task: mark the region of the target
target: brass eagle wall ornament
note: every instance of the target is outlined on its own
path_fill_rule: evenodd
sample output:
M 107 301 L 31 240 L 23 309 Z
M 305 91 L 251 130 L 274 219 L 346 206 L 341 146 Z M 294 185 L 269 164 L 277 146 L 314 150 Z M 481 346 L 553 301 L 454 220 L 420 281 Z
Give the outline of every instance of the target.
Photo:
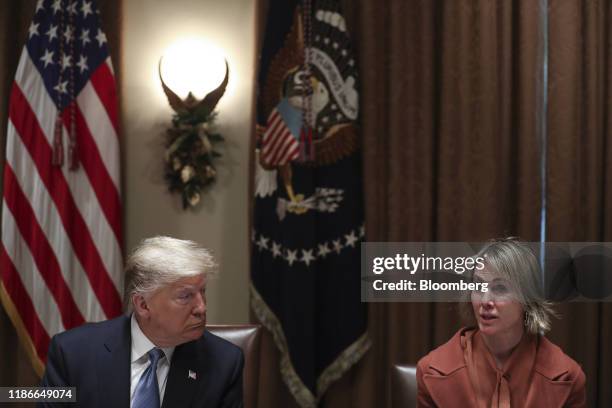
M 185 99 L 178 96 L 164 81 L 161 71 L 162 58 L 160 58 L 158 69 L 161 85 L 171 107 L 175 113 L 172 120 L 172 126 L 166 131 L 165 152 L 165 178 L 168 183 L 168 191 L 181 193 L 183 208 L 195 207 L 201 200 L 202 189 L 215 181 L 217 172 L 213 163 L 214 159 L 222 155 L 214 149 L 214 145 L 223 141 L 223 137 L 214 131 L 213 123 L 216 116 L 215 108 L 225 92 L 229 78 L 229 67 L 226 59 L 225 64 L 226 70 L 224 79 L 220 85 L 201 99 L 196 98 L 190 91 Z
M 179 115 L 185 115 L 189 114 L 201 116 L 207 116 L 211 114 L 221 98 L 224 94 L 229 80 L 229 68 L 227 60 L 225 60 L 225 66 L 226 70 L 224 78 L 221 84 L 215 89 L 206 95 L 203 99 L 199 100 L 190 91 L 185 99 L 180 98 L 177 94 L 170 89 L 164 81 L 161 71 L 163 57 L 159 59 L 158 67 L 158 71 L 163 90 L 172 109 Z

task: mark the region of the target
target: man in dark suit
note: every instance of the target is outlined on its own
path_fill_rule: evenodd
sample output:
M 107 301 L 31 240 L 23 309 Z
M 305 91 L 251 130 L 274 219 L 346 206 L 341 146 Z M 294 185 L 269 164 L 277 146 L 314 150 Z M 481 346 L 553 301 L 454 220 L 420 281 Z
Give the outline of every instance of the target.
M 242 407 L 242 373 L 244 361 L 241 349 L 206 331 L 206 301 L 205 292 L 208 275 L 216 268 L 209 251 L 192 242 L 166 237 L 155 237 L 143 241 L 129 257 L 126 266 L 126 304 L 130 314 L 105 322 L 89 324 L 57 335 L 52 339 L 42 386 L 76 386 L 77 407 L 159 408 L 182 407 Z

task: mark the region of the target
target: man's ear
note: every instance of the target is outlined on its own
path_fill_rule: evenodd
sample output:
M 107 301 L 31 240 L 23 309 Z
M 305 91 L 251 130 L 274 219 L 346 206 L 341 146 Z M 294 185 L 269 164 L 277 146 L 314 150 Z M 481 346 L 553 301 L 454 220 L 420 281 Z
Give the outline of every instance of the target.
M 132 302 L 134 311 L 138 316 L 143 317 L 148 317 L 150 312 L 147 302 L 147 301 L 143 295 L 139 294 L 136 294 L 132 296 Z

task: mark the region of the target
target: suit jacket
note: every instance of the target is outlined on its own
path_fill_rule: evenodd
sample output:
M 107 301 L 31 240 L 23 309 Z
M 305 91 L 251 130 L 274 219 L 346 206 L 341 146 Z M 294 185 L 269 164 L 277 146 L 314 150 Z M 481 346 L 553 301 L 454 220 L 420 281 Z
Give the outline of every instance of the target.
M 461 342 L 462 329 L 455 334 L 448 342 L 434 350 L 420 360 L 417 366 L 417 380 L 418 394 L 417 407 L 463 408 L 476 406 L 476 400 L 464 358 L 464 354 Z M 579 365 L 569 357 L 558 347 L 544 337 L 539 337 L 535 360 L 533 378 L 527 398 L 525 408 L 541 408 L 586 407 L 585 375 Z
M 87 324 L 52 337 L 45 372 L 40 386 L 76 386 L 77 404 L 70 406 L 93 408 L 99 407 L 130 408 L 131 346 L 130 316 L 124 316 L 98 323 Z M 242 374 L 244 361 L 242 352 L 240 348 L 206 331 L 200 339 L 177 346 L 172 357 L 162 408 L 186 407 L 227 408 L 242 407 Z M 190 378 L 188 374 L 190 370 L 196 373 L 196 379 Z M 38 405 L 42 407 L 51 407 L 56 405 L 48 403 Z

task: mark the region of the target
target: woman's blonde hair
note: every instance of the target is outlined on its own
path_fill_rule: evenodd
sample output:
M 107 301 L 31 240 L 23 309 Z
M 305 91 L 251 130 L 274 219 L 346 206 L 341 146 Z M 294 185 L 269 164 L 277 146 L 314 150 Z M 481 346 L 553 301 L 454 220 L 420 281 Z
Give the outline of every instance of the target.
M 509 282 L 518 302 L 522 304 L 525 312 L 524 324 L 527 332 L 533 334 L 543 334 L 549 331 L 551 327 L 551 319 L 556 316 L 552 308 L 552 303 L 544 299 L 541 281 L 541 269 L 536 256 L 530 247 L 525 243 L 514 237 L 491 240 L 475 256 L 484 258 L 484 264 L 492 273 Z M 474 315 L 470 302 L 465 302 L 462 312 L 464 316 L 474 321 Z

